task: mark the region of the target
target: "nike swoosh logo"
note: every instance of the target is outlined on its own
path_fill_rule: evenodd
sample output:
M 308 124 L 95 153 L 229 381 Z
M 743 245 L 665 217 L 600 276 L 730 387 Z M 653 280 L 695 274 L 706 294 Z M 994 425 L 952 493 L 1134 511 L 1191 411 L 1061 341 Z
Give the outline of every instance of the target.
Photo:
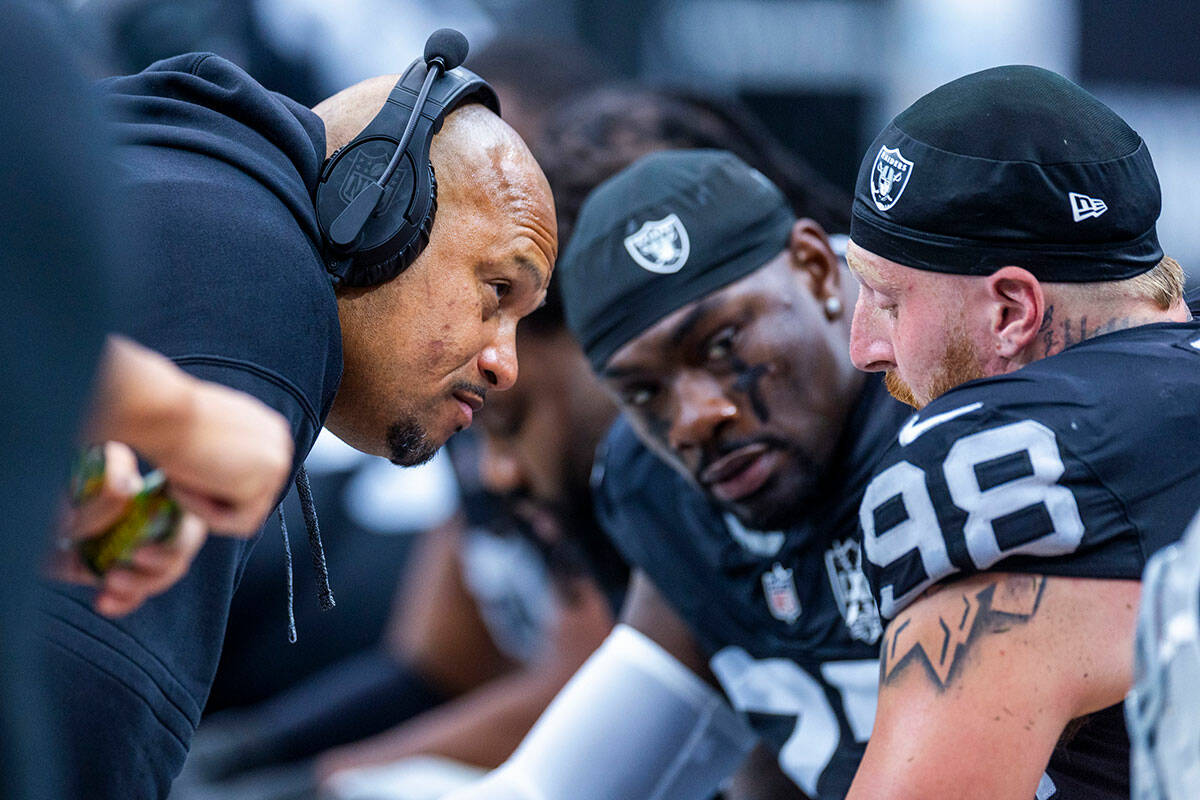
M 907 446 L 928 430 L 936 426 L 960 416 L 976 410 L 984 405 L 978 401 L 953 410 L 941 413 L 919 422 L 917 421 L 918 415 L 911 417 L 899 431 L 898 439 L 900 446 Z

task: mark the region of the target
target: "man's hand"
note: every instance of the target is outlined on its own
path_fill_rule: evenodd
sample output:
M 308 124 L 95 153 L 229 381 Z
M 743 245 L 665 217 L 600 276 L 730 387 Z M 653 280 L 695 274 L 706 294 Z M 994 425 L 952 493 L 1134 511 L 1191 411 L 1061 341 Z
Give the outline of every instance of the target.
M 97 587 L 95 607 L 99 613 L 112 617 L 122 616 L 135 610 L 149 598 L 166 591 L 185 574 L 207 536 L 207 528 L 198 517 L 184 512 L 172 539 L 168 542 L 143 544 L 135 553 L 130 563 L 118 565 L 99 578 L 83 563 L 77 547 L 80 541 L 98 536 L 114 524 L 126 511 L 133 497 L 142 489 L 143 483 L 133 451 L 124 444 L 110 442 L 105 445 L 105 469 L 103 482 L 93 496 L 63 513 L 58 533 L 58 546 L 51 559 L 49 574 L 56 579 Z
M 101 371 L 101 380 L 88 430 L 91 439 L 124 441 L 165 473 L 171 493 L 183 508 L 202 518 L 214 531 L 248 536 L 256 533 L 269 513 L 291 469 L 294 449 L 290 427 L 282 415 L 250 395 L 187 375 L 166 358 L 127 339 L 110 337 Z
M 280 414 L 249 395 L 189 376 L 163 356 L 120 337 L 110 337 L 87 430 L 92 440 L 112 440 L 105 447 L 104 484 L 84 502 L 64 513 L 50 570 L 51 577 L 98 587 L 95 608 L 109 617 L 128 614 L 144 602 L 174 585 L 187 571 L 210 530 L 245 536 L 257 532 L 273 506 L 291 468 L 293 445 L 289 424 Z M 184 510 L 171 540 L 141 545 L 126 563 L 118 564 L 98 578 L 78 555 L 78 542 L 102 534 L 126 512 L 132 499 L 143 487 L 134 449 L 164 473 L 168 491 Z
M 146 453 L 166 475 L 171 494 L 183 508 L 199 516 L 215 531 L 245 535 L 255 534 L 276 503 L 278 495 L 291 470 L 293 449 L 290 427 L 282 416 L 253 397 L 218 384 L 195 380 L 190 393 L 189 408 L 177 435 L 152 454 Z

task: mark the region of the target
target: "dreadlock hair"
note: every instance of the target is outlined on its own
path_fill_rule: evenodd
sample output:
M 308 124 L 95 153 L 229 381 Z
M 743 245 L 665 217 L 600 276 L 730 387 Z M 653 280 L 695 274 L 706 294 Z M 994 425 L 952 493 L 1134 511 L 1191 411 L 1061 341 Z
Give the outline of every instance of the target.
M 611 86 L 587 92 L 561 108 L 546 122 L 541 135 L 532 146 L 555 195 L 560 247 L 567 240 L 584 199 L 599 184 L 644 155 L 655 150 L 710 148 L 728 150 L 762 173 L 784 193 L 797 216 L 812 218 L 833 234 L 849 231 L 850 196 L 819 175 L 809 164 L 782 145 L 750 111 L 736 101 L 708 99 L 692 92 L 624 86 Z

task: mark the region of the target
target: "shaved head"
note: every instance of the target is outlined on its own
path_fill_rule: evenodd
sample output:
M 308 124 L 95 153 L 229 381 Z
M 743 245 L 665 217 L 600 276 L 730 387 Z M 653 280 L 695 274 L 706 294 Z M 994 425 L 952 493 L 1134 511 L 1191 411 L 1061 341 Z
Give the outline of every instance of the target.
M 451 433 L 467 425 L 489 391 L 507 389 L 517 377 L 515 333 L 517 321 L 541 304 L 557 252 L 557 230 L 553 201 L 546 178 L 520 136 L 496 114 L 481 104 L 468 103 L 449 113 L 431 143 L 430 158 L 437 180 L 437 209 L 428 244 L 408 269 L 381 285 L 337 290 L 344 360 L 343 379 L 327 423 L 334 433 L 358 448 L 410 465 L 430 456 Z M 379 112 L 399 77 L 390 74 L 366 80 L 327 99 L 312 109 L 325 123 L 327 156 L 356 137 Z
M 518 216 L 537 216 L 555 236 L 542 242 L 549 248 L 551 264 L 557 253 L 557 228 L 551 191 L 543 172 L 520 136 L 494 112 L 479 104 L 469 104 L 453 111 L 446 118 L 441 132 L 433 138 L 430 156 L 439 185 L 439 204 L 458 201 L 469 197 L 473 200 L 482 193 L 492 203 Z

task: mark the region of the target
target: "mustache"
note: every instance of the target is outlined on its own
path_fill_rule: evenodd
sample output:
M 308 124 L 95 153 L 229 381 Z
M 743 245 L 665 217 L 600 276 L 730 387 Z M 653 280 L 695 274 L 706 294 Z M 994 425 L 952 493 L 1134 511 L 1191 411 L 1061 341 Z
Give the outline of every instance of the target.
M 486 401 L 486 397 L 488 392 L 488 387 L 480 384 L 476 384 L 466 381 L 458 381 L 451 386 L 451 393 L 458 392 L 462 392 L 471 393 L 479 396 L 481 400 Z
M 896 373 L 894 370 L 888 370 L 885 374 L 884 383 L 888 392 L 897 400 L 916 409 L 920 408 L 911 389 Z

